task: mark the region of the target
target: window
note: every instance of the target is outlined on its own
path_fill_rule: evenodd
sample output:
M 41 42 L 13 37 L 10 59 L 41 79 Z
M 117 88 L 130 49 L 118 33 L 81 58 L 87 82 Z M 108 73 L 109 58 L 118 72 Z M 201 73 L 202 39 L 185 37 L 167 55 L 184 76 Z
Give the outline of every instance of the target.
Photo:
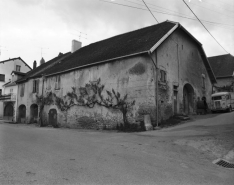
M 205 76 L 206 75 L 202 74 L 202 88 L 205 89 L 206 88 L 205 83 Z
M 13 89 L 10 89 L 10 93 L 12 94 L 13 93 Z
M 21 66 L 17 65 L 16 66 L 16 71 L 20 72 L 20 70 Z
M 4 74 L 0 74 L 0 81 L 5 82 L 5 75 Z
M 33 83 L 33 93 L 38 93 L 39 91 L 39 80 L 34 80 Z
M 166 71 L 162 70 L 160 70 L 160 81 L 162 82 L 166 82 Z
M 2 89 L 0 89 L 0 97 L 2 94 Z
M 23 97 L 24 95 L 25 84 L 22 84 L 21 86 L 20 93 L 20 97 Z
M 60 89 L 61 81 L 60 80 L 60 76 L 56 76 L 55 85 L 55 89 Z
M 51 86 L 50 79 L 47 79 L 47 89 L 50 90 L 51 88 Z

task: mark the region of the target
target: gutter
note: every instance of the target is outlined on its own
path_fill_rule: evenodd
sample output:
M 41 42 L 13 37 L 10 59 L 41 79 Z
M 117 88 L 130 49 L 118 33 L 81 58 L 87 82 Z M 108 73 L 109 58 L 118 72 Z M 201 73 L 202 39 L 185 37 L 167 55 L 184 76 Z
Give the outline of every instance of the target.
M 165 41 L 167 37 L 168 38 L 179 26 L 178 22 L 174 27 L 161 38 L 149 51 L 151 54 L 159 45 L 160 47 L 161 43 Z
M 155 114 L 157 115 L 155 115 L 156 119 L 156 128 L 157 128 L 159 127 L 158 122 L 159 124 L 158 119 L 158 114 L 159 112 L 158 107 L 159 109 L 158 102 L 158 69 L 157 56 L 157 52 L 155 51 L 156 58 L 155 62 L 151 56 L 151 52 L 149 50 L 148 52 L 149 58 L 150 58 L 155 68 L 155 74 L 156 72 L 155 80 L 155 84 L 156 82 L 155 87 L 155 98 L 156 110 Z

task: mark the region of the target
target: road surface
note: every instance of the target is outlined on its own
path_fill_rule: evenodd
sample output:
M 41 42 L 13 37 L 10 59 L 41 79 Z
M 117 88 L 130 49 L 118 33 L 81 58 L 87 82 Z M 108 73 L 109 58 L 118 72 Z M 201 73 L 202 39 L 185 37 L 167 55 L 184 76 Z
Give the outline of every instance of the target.
M 224 155 L 234 146 L 234 112 L 230 113 L 193 117 L 197 120 L 187 122 L 181 125 L 161 130 L 137 133 L 122 133 L 102 131 L 67 129 L 42 128 L 31 125 L 16 124 L 12 124 L 0 122 L 0 184 L 68 184 L 141 184 L 166 185 L 225 184 L 233 185 L 234 179 L 234 170 L 221 167 L 214 165 L 212 161 Z

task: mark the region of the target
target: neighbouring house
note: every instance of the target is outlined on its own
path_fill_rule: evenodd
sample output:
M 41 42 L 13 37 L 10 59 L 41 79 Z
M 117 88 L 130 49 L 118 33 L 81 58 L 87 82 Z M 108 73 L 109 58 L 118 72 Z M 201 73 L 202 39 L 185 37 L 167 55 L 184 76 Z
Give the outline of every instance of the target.
M 17 100 L 18 106 L 17 108 L 16 119 L 18 123 L 29 123 L 38 122 L 39 107 L 36 101 L 37 95 L 43 88 L 43 83 L 42 85 L 43 79 L 44 71 L 47 70 L 55 65 L 60 62 L 63 58 L 67 57 L 70 53 L 70 52 L 63 54 L 61 53 L 56 57 L 47 62 L 42 58 L 40 61 L 40 64 L 37 68 L 37 64 L 35 60 L 33 66 L 33 70 L 29 72 L 22 78 L 16 81 L 19 91 L 18 89 Z
M 41 109 L 40 114 L 43 125 L 49 125 L 76 128 L 91 128 L 95 129 L 104 128 L 114 128 L 123 123 L 141 123 L 146 117 L 150 119 L 153 124 L 160 122 L 176 114 L 194 114 L 196 110 L 195 104 L 197 97 L 206 97 L 209 105 L 212 91 L 212 85 L 216 80 L 205 53 L 200 42 L 195 38 L 182 26 L 177 22 L 166 21 L 161 23 L 112 37 L 86 46 L 79 49 L 52 67 L 43 72 L 43 79 L 39 79 L 39 89 L 32 103 L 40 105 Z M 26 106 L 26 114 L 27 120 L 30 120 L 30 105 L 26 99 L 31 99 L 32 92 L 23 99 L 19 97 L 19 101 Z M 33 78 L 30 89 L 32 88 Z
M 224 54 L 226 55 L 221 55 L 217 56 L 209 57 L 208 58 L 209 61 L 216 78 L 217 82 L 217 83 L 214 87 L 214 92 L 218 92 L 225 91 L 234 92 L 234 57 L 230 54 Z
M 2 61 L 0 61 L 0 117 L 1 119 L 5 119 L 13 121 L 15 121 L 16 116 L 17 100 L 16 98 L 18 89 L 16 84 L 15 81 L 23 77 L 27 72 L 31 70 L 31 67 L 24 61 L 19 57 L 18 58 L 14 58 Z

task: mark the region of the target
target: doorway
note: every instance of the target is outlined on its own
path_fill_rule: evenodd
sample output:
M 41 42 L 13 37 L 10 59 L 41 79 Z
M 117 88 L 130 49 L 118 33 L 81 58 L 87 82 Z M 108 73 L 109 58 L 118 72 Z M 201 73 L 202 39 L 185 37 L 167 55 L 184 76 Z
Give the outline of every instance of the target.
M 38 117 L 38 105 L 36 104 L 32 104 L 30 107 L 30 122 L 33 123 L 37 123 Z
M 22 105 L 19 106 L 19 122 L 21 123 L 25 123 L 26 119 L 26 106 L 22 104 Z
M 193 87 L 189 84 L 188 83 L 184 85 L 183 92 L 183 101 L 184 113 L 188 115 L 189 114 L 190 114 L 194 112 L 194 91 Z
M 57 113 L 56 109 L 50 109 L 49 114 L 49 125 L 51 125 L 56 128 L 57 126 Z

